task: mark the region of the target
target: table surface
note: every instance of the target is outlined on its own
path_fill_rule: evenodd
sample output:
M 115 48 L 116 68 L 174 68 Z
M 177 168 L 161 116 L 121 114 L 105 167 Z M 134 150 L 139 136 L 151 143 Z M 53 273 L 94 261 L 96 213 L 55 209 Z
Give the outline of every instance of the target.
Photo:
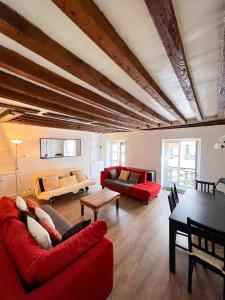
M 210 193 L 206 193 L 194 190 L 188 190 L 181 198 L 180 196 L 180 201 L 177 205 L 173 212 L 170 216 L 170 220 L 173 220 L 180 223 L 187 224 L 187 217 L 189 217 L 196 221 L 201 223 L 212 228 L 225 232 L 225 195 L 221 193 L 217 193 L 214 195 Z
M 120 193 L 105 189 L 104 189 L 92 193 L 88 195 L 83 197 L 80 199 L 82 204 L 86 204 L 95 208 L 98 208 L 120 197 Z

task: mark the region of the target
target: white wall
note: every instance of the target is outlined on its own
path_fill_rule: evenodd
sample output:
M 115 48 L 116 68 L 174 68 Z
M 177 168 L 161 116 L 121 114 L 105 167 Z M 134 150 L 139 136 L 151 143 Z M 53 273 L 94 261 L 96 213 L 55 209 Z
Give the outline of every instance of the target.
M 213 148 L 214 144 L 218 139 L 221 136 L 225 135 L 225 125 L 220 126 L 200 127 L 192 128 L 174 129 L 127 133 L 118 134 L 118 133 L 109 134 L 105 135 L 106 140 L 125 140 L 126 146 L 126 166 L 148 169 L 152 169 L 157 171 L 157 181 L 160 181 L 161 175 L 161 161 L 162 139 L 171 139 L 194 138 L 201 138 L 201 149 L 200 172 L 200 178 L 203 180 L 215 181 L 221 177 L 225 177 L 225 149 L 219 150 L 214 150 Z
M 59 168 L 64 168 L 71 167 L 84 169 L 85 173 L 90 177 L 91 153 L 91 137 L 92 133 L 60 129 L 12 124 L 0 124 L 0 174 L 14 171 L 15 153 L 15 146 L 10 141 L 10 139 L 16 138 L 24 140 L 22 144 L 18 146 L 18 151 L 19 161 L 18 163 L 21 180 L 26 190 L 26 192 L 31 191 L 32 185 L 32 173 L 38 171 Z M 81 156 L 76 157 L 60 158 L 49 159 L 45 160 L 40 158 L 40 138 L 62 138 L 81 139 Z M 0 188 L 4 189 L 4 181 L 0 187 Z M 12 187 L 13 191 L 16 188 Z

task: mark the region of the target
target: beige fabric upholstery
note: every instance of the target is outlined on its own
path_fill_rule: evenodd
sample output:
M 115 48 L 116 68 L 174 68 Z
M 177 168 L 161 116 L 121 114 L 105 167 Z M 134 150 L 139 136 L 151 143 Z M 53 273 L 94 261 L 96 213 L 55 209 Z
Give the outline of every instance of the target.
M 76 179 L 78 183 L 84 181 L 86 178 L 84 173 L 83 170 L 78 170 L 71 172 L 71 173 L 76 176 Z
M 94 181 L 90 179 L 85 175 L 85 180 L 79 183 L 77 183 L 72 186 L 70 186 L 62 188 L 58 188 L 58 189 L 46 192 L 46 191 L 42 192 L 40 191 L 39 180 L 37 179 L 41 178 L 54 175 L 65 177 L 71 172 L 76 171 L 74 168 L 67 168 L 63 169 L 53 169 L 45 171 L 39 172 L 34 173 L 32 177 L 33 177 L 34 196 L 38 199 L 47 200 L 47 202 L 50 198 L 72 192 L 76 193 L 81 189 L 95 184 L 95 181 Z
M 187 252 L 190 254 L 188 255 L 193 255 L 200 258 L 201 259 L 205 261 L 211 265 L 222 271 L 224 265 L 223 261 L 220 260 L 194 247 L 192 247 L 192 252 Z M 223 247 L 221 247 L 218 245 L 215 250 L 216 254 L 222 257 L 223 257 Z
M 49 191 L 54 190 L 58 188 L 59 188 L 59 179 L 57 175 L 55 175 L 51 176 L 43 177 L 42 180 L 45 191 Z
M 59 187 L 62 188 L 66 187 L 71 186 L 77 183 L 77 181 L 75 175 L 71 175 L 73 176 L 62 177 L 64 178 L 59 179 Z
M 119 177 L 119 179 L 123 181 L 127 181 L 129 176 L 130 172 L 123 170 L 122 169 Z

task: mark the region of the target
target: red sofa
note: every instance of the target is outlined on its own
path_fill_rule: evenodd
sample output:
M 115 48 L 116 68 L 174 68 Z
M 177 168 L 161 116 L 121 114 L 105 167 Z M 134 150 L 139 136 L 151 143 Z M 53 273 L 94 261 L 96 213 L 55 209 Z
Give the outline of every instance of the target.
M 113 252 L 112 243 L 104 237 L 107 227 L 105 222 L 97 222 L 93 223 L 74 236 L 52 249 L 47 251 L 39 246 L 29 233 L 25 225 L 19 219 L 19 213 L 13 200 L 5 197 L 0 202 L 0 299 L 5 300 L 44 300 L 67 299 L 90 300 L 105 300 L 111 292 L 113 284 Z
M 103 188 L 106 187 L 110 189 L 129 196 L 136 198 L 143 201 L 147 204 L 152 199 L 156 197 L 160 191 L 161 185 L 155 182 L 151 182 L 147 181 L 147 171 L 133 168 L 118 166 L 115 167 L 110 167 L 103 169 L 105 170 L 101 172 L 101 184 Z M 123 170 L 124 170 L 140 174 L 139 180 L 138 183 L 133 185 L 128 188 L 130 189 L 125 189 L 108 183 L 106 179 L 109 179 L 110 177 L 109 171 L 113 169 L 117 170 L 118 177 L 122 169 Z

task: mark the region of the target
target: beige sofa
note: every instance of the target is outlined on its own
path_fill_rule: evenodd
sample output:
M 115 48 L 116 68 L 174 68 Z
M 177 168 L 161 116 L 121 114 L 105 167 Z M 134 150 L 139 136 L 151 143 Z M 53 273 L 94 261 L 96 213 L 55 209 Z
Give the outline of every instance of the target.
M 56 189 L 54 190 L 41 192 L 39 184 L 39 178 L 41 178 L 54 175 L 61 176 L 66 176 L 70 174 L 70 172 L 75 171 L 75 169 L 73 168 L 67 168 L 63 169 L 56 169 L 39 172 L 33 173 L 32 178 L 33 176 L 33 180 L 34 196 L 38 199 L 44 200 L 48 201 L 57 196 L 63 195 L 64 194 L 74 192 L 72 193 L 77 193 L 80 189 L 84 189 L 89 187 L 90 186 L 95 184 L 95 181 L 94 181 L 90 179 L 86 176 L 86 180 L 83 181 L 75 184 L 74 185 Z

